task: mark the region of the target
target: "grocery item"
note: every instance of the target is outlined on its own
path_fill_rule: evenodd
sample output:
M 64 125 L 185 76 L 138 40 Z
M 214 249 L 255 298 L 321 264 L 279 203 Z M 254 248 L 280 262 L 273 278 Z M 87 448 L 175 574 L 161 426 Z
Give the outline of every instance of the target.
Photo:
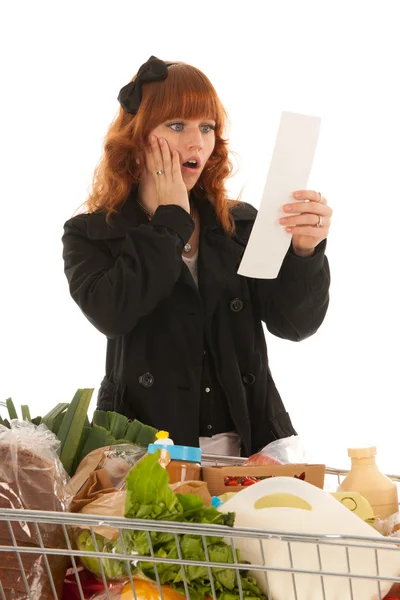
M 80 514 L 99 515 L 106 517 L 110 516 L 115 517 L 124 517 L 126 498 L 126 492 L 122 490 L 118 491 L 112 491 L 103 495 L 100 495 L 89 503 L 83 506 L 80 510 Z M 119 529 L 106 525 L 98 525 L 93 527 L 93 531 L 107 540 L 116 540 L 119 536 Z M 78 530 L 88 531 L 88 527 L 84 525 L 75 529 L 75 536 Z
M 153 454 L 160 450 L 164 450 L 168 451 L 171 461 L 165 466 L 169 476 L 169 480 L 171 484 L 179 482 L 190 481 L 199 481 L 201 478 L 201 463 L 202 453 L 200 448 L 174 445 L 168 443 L 164 445 L 162 438 L 155 443 L 148 445 L 148 453 Z
M 125 485 L 125 479 L 128 472 L 146 453 L 146 449 L 136 443 L 129 444 L 125 444 L 109 446 L 95 449 L 83 458 L 68 485 L 68 490 L 74 497 L 74 501 L 83 493 L 86 486 L 90 485 L 89 481 L 93 473 L 100 479 L 103 488 L 112 487 L 119 489 L 123 489 Z M 74 507 L 71 511 L 75 512 Z
M 93 423 L 89 422 L 87 413 L 94 389 L 88 389 L 78 389 L 70 403 L 59 403 L 43 417 L 31 418 L 29 407 L 25 405 L 21 406 L 22 421 L 30 422 L 36 425 L 44 424 L 61 442 L 60 454 L 62 463 L 68 474 L 72 476 L 83 459 L 94 450 L 109 446 L 125 444 L 133 444 L 145 448 L 156 439 L 157 430 L 136 420 L 131 421 L 125 416 L 112 411 L 95 410 L 93 416 Z M 5 402 L 0 402 L 0 407 L 3 406 L 7 409 L 10 419 L 18 419 L 18 414 L 10 397 Z M 0 417 L 0 424 L 10 429 L 10 421 Z
M 172 587 L 165 585 L 161 586 L 162 596 L 160 594 L 158 586 L 154 583 L 137 579 L 135 579 L 134 582 L 135 595 L 132 589 L 131 583 L 129 581 L 123 588 L 119 600 L 182 600 L 186 597 L 176 591 Z
M 169 484 L 170 489 L 176 494 L 194 494 L 202 499 L 206 506 L 212 506 L 212 499 L 210 494 L 206 483 L 202 481 L 186 481 L 184 482 L 180 482 Z
M 185 596 L 175 590 L 171 587 L 166 585 L 161 585 L 161 595 L 158 585 L 152 582 L 133 578 L 134 592 L 130 581 L 123 585 L 112 586 L 107 590 L 109 592 L 101 591 L 96 594 L 91 596 L 89 600 L 185 600 Z
M 352 463 L 350 472 L 337 489 L 338 492 L 345 492 L 349 491 L 358 492 L 370 503 L 375 516 L 383 519 L 397 512 L 398 510 L 398 496 L 396 484 L 379 470 L 375 460 L 376 452 L 376 447 L 370 447 L 366 448 L 351 448 L 347 450 Z
M 367 500 L 357 492 L 331 492 L 330 494 L 337 500 L 345 506 L 351 511 L 365 521 L 369 521 L 374 520 L 374 514 L 371 506 Z
M 210 577 L 211 571 L 206 562 L 207 556 L 210 561 L 233 565 L 236 561 L 241 562 L 240 554 L 230 544 L 226 544 L 221 536 L 204 535 L 204 541 L 200 535 L 188 533 L 180 534 L 169 533 L 167 530 L 149 531 L 144 526 L 142 530 L 123 530 L 124 549 L 120 539 L 110 540 L 96 534 L 96 546 L 109 556 L 100 559 L 104 574 L 108 581 L 127 581 L 130 564 L 132 577 L 156 581 L 157 577 L 152 555 L 157 559 L 157 571 L 160 583 L 172 586 L 175 591 L 186 595 L 182 575 L 184 569 L 189 595 L 195 600 L 205 600 L 209 595 L 217 600 L 239 600 L 241 587 L 244 598 L 266 600 L 262 592 L 252 577 L 244 569 L 237 575 L 234 569 L 228 567 L 214 568 L 212 573 L 215 597 Z M 125 518 L 148 519 L 193 524 L 197 523 L 224 526 L 224 530 L 231 530 L 234 517 L 232 513 L 223 514 L 212 507 L 205 505 L 202 499 L 194 494 L 175 494 L 170 488 L 167 473 L 158 462 L 159 452 L 145 456 L 130 472 L 127 478 Z M 90 553 L 96 550 L 90 531 L 80 531 L 75 540 L 78 549 L 88 554 L 81 561 L 87 569 L 99 577 L 101 576 L 99 560 L 90 557 Z M 149 559 L 128 561 L 113 558 L 113 554 L 120 553 L 124 550 L 134 557 L 139 555 Z M 179 564 L 164 562 L 163 560 L 180 558 L 194 563 L 183 567 Z
M 10 429 L 0 426 L 0 508 L 34 510 L 58 511 L 62 512 L 68 510 L 69 500 L 66 494 L 67 475 L 57 454 L 60 444 L 54 435 L 43 425 L 37 427 L 30 423 L 11 420 Z M 39 553 L 41 538 L 46 547 L 65 549 L 66 543 L 62 528 L 58 525 L 48 524 L 40 524 L 40 535 L 32 522 L 12 522 L 12 528 L 17 544 L 31 549 L 38 548 L 38 553 L 21 553 L 20 557 L 14 552 L 1 552 L 0 579 L 6 600 L 26 600 L 28 594 L 24 578 L 30 591 L 30 600 L 51 600 L 55 597 L 48 574 L 44 555 Z M 49 555 L 48 559 L 57 593 L 60 594 L 69 560 L 65 557 Z M 13 543 L 7 523 L 4 519 L 0 524 L 0 545 L 12 547 Z
M 307 457 L 302 443 L 300 437 L 296 435 L 293 435 L 288 437 L 275 440 L 270 443 L 257 453 L 250 456 L 244 464 L 256 466 L 269 465 L 307 463 Z
M 259 466 L 260 465 L 278 465 L 283 463 L 276 459 L 271 455 L 267 452 L 261 451 L 257 453 L 250 456 L 244 464 L 247 465 Z
M 202 469 L 202 478 L 207 484 L 211 495 L 220 496 L 229 492 L 239 492 L 260 482 L 266 479 L 284 476 L 297 478 L 308 482 L 320 488 L 324 488 L 325 469 L 325 465 L 291 464 L 283 464 L 281 465 L 255 465 L 233 466 L 204 466 Z
M 104 584 L 102 581 L 96 578 L 89 572 L 78 566 L 76 569 L 72 568 L 68 569 L 64 581 L 63 591 L 61 600 L 91 600 L 103 597 L 108 599 L 106 595 Z M 112 583 L 109 587 L 110 600 L 112 597 Z M 120 593 L 122 585 L 117 589 Z M 83 591 L 81 596 L 80 588 Z
M 268 575 L 270 594 L 274 600 L 292 600 L 303 598 L 309 600 L 347 600 L 354 599 L 371 600 L 377 597 L 377 583 L 372 579 L 365 579 L 361 577 L 376 574 L 377 562 L 379 563 L 382 597 L 390 590 L 392 583 L 383 579 L 400 576 L 399 554 L 394 544 L 387 544 L 385 538 L 328 493 L 299 479 L 284 477 L 277 477 L 263 481 L 240 492 L 219 507 L 220 512 L 236 512 L 235 526 L 255 528 L 273 532 L 302 533 L 310 535 L 333 534 L 327 544 L 292 540 L 288 552 L 288 542 L 281 535 L 265 536 L 260 549 L 260 540 L 241 537 L 235 537 L 235 545 L 241 552 L 242 559 L 256 565 L 267 564 L 270 568 Z M 340 535 L 374 537 L 377 550 L 370 548 L 371 541 L 357 540 L 356 545 L 346 548 Z M 262 590 L 267 593 L 264 573 L 258 570 L 250 571 Z M 319 572 L 321 564 L 324 571 L 346 575 L 342 576 L 324 575 L 322 588 L 321 575 L 297 572 L 302 570 Z M 351 574 L 362 576 L 351 578 L 351 589 L 349 585 L 349 563 L 351 567 Z M 295 568 L 295 573 L 273 570 Z M 297 587 L 294 591 L 293 579 Z
M 157 432 L 155 444 L 159 444 L 163 446 L 170 445 L 174 445 L 174 444 L 173 440 L 169 438 L 169 433 L 165 431 L 161 430 Z

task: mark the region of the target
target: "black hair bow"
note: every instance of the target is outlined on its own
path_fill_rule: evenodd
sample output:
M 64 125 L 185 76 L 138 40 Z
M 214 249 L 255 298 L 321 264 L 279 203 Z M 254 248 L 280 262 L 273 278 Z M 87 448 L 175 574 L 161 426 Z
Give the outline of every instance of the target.
M 134 81 L 129 83 L 122 88 L 118 96 L 118 100 L 122 108 L 129 114 L 136 114 L 140 105 L 142 97 L 142 84 L 162 80 L 167 78 L 168 70 L 168 65 L 163 61 L 152 55 L 140 68 Z

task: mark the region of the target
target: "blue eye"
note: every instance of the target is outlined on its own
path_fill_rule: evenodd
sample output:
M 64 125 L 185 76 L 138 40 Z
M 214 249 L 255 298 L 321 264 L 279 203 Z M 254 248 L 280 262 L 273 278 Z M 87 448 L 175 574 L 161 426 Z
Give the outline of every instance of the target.
M 209 124 L 205 124 L 201 126 L 202 132 L 208 134 L 206 133 L 210 133 L 210 131 L 215 131 L 216 127 L 217 126 Z
M 174 131 L 179 132 L 181 132 L 182 131 L 184 126 L 183 123 L 177 122 L 175 123 L 173 123 L 166 125 Z
M 168 123 L 166 126 L 176 132 L 181 132 L 183 131 L 185 126 L 183 122 L 175 122 L 171 123 Z M 201 125 L 200 124 L 200 129 L 203 134 L 207 134 L 216 129 L 216 125 L 205 123 Z

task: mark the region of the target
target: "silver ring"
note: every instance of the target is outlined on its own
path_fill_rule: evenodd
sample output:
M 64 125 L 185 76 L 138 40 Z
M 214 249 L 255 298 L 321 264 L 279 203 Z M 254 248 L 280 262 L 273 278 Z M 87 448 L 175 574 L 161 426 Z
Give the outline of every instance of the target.
M 319 215 L 319 219 L 317 225 L 316 223 L 316 227 L 320 228 L 321 226 L 322 228 L 322 217 L 323 216 Z
M 163 170 L 158 170 L 157 172 L 156 170 L 156 175 L 161 175 L 165 174 L 165 171 Z
M 319 196 L 319 198 L 318 202 L 321 202 L 322 200 L 322 196 L 321 192 L 318 192 Z

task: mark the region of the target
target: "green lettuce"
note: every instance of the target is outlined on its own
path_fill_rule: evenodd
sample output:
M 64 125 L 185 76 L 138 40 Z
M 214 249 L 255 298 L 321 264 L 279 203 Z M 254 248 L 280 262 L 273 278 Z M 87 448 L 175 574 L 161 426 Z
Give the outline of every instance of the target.
M 235 556 L 232 548 L 224 542 L 223 537 L 215 536 L 204 536 L 209 560 L 208 563 L 202 536 L 189 534 L 176 535 L 167 532 L 126 530 L 122 531 L 123 545 L 120 539 L 111 542 L 96 534 L 96 540 L 99 550 L 112 554 L 116 552 L 131 555 L 131 562 L 110 558 L 101 559 L 105 577 L 111 580 L 119 580 L 127 578 L 129 568 L 133 576 L 156 581 L 155 564 L 149 560 L 135 561 L 134 556 L 151 556 L 149 536 L 155 557 L 163 559 L 180 559 L 176 538 L 179 540 L 180 554 L 183 559 L 195 561 L 200 564 L 182 566 L 177 564 L 157 563 L 157 571 L 160 583 L 169 585 L 186 596 L 183 572 L 184 572 L 191 600 L 203 600 L 207 595 L 212 596 L 210 576 L 210 563 L 217 562 L 232 564 L 240 561 L 239 551 Z M 221 525 L 232 527 L 234 523 L 234 513 L 220 513 L 213 507 L 206 507 L 201 498 L 191 494 L 176 494 L 170 489 L 168 473 L 158 464 L 159 452 L 144 458 L 131 470 L 126 479 L 126 499 L 125 518 L 161 520 L 188 523 Z M 217 600 L 238 600 L 240 596 L 238 578 L 239 577 L 243 595 L 248 600 L 256 600 L 265 598 L 254 579 L 248 576 L 247 572 L 219 567 L 211 567 L 211 571 Z M 90 531 L 83 531 L 76 540 L 78 548 L 89 552 L 96 551 Z M 82 562 L 85 567 L 97 576 L 101 575 L 100 567 L 98 559 L 83 558 Z

